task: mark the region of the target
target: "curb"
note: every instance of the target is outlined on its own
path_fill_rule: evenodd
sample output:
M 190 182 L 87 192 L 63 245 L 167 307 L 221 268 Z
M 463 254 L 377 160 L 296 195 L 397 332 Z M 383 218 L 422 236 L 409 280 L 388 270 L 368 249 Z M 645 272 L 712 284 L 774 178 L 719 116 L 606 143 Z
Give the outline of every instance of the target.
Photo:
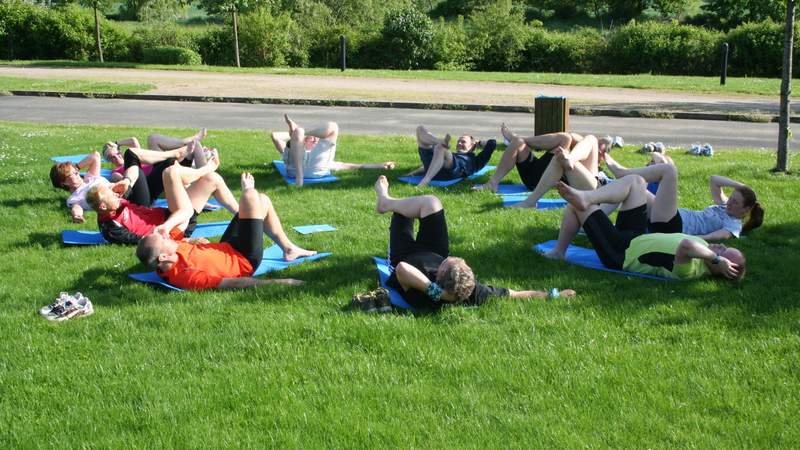
M 534 107 L 505 105 L 449 104 L 355 100 L 286 99 L 282 98 L 202 96 L 139 94 L 122 94 L 67 92 L 12 90 L 9 94 L 15 96 L 28 96 L 70 98 L 163 101 L 251 104 L 264 104 L 310 106 L 384 108 L 439 110 L 516 113 L 534 113 Z M 581 106 L 570 108 L 570 114 L 585 116 L 598 116 L 661 119 L 754 122 L 778 122 L 780 117 L 767 114 L 741 113 L 714 113 L 673 111 L 656 109 L 650 110 L 604 109 Z M 791 116 L 790 123 L 800 123 L 800 116 Z

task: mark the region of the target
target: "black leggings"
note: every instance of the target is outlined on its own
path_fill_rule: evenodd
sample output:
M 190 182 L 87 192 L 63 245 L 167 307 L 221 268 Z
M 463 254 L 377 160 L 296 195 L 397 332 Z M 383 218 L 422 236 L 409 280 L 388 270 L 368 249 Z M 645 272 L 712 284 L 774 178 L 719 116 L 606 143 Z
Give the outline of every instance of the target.
M 263 258 L 263 247 L 264 221 L 261 219 L 240 219 L 237 213 L 226 229 L 220 241 L 229 244 L 250 262 L 254 270 L 258 268 Z
M 413 232 L 414 220 L 397 213 L 393 214 L 390 227 L 389 250 L 389 258 L 391 265 L 395 266 L 404 260 L 408 255 L 419 252 L 432 252 L 447 258 L 449 254 L 449 239 L 444 210 L 442 210 L 419 219 L 420 225 L 415 239 Z
M 128 192 L 127 199 L 132 202 L 144 206 L 149 206 L 164 192 L 163 175 L 164 170 L 174 164 L 175 158 L 170 158 L 153 165 L 150 174 L 145 177 L 144 173 L 141 169 L 141 162 L 138 156 L 134 152 L 129 149 L 124 153 L 124 166 L 126 170 L 130 167 L 136 166 L 139 167 L 140 175 L 137 180 Z M 185 159 L 179 163 L 184 166 L 191 166 L 191 160 Z
M 618 270 L 623 268 L 625 257 L 625 253 L 631 241 L 636 237 L 645 233 L 648 224 L 646 204 L 632 209 L 618 212 L 616 225 L 612 224 L 610 220 L 603 211 L 599 209 L 593 212 L 583 223 L 583 227 L 599 258 L 605 267 Z

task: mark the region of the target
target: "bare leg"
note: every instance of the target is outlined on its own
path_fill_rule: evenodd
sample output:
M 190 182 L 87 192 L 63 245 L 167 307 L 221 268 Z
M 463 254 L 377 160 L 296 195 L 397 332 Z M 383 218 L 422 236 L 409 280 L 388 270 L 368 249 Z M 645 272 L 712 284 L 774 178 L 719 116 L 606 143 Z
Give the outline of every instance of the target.
M 145 164 L 154 164 L 161 162 L 170 158 L 181 159 L 186 155 L 186 148 L 181 148 L 165 151 L 159 151 L 137 148 L 129 148 L 130 151 L 136 154 L 141 162 Z
M 511 206 L 517 208 L 535 208 L 539 200 L 548 191 L 557 184 L 565 172 L 565 167 L 570 166 L 565 152 L 561 147 L 554 151 L 555 155 L 548 165 L 534 190 L 524 201 Z M 567 171 L 569 181 L 575 183 L 575 187 L 581 189 L 594 189 L 596 186 L 596 178 L 588 172 L 586 168 L 581 165 L 576 165 L 574 169 Z
M 277 151 L 281 154 L 283 154 L 286 148 L 286 144 L 290 141 L 291 137 L 290 133 L 280 131 L 282 132 L 271 132 L 271 138 L 273 143 Z
M 627 176 L 593 191 L 581 191 L 573 188 L 563 183 L 559 182 L 557 188 L 562 197 L 575 207 L 578 212 L 586 211 L 590 206 L 605 203 L 623 203 L 623 209 L 627 201 L 629 203 L 645 204 L 647 200 L 646 192 L 646 182 L 641 176 Z
M 212 195 L 232 214 L 237 214 L 239 211 L 239 204 L 220 175 L 216 173 L 209 173 L 193 183 L 186 190 L 191 201 L 193 209 L 198 212 L 202 210 L 206 203 Z
M 200 179 L 206 175 L 215 172 L 219 165 L 219 160 L 215 155 L 206 165 L 200 168 L 195 168 L 180 166 L 177 162 L 173 165 L 179 167 L 178 172 L 180 175 L 183 185 L 189 185 Z
M 165 222 L 163 226 L 169 230 L 176 226 L 183 230 L 185 230 L 194 211 L 192 207 L 192 203 L 186 190 L 182 182 L 181 173 L 182 166 L 176 164 L 165 169 L 162 174 L 165 195 L 170 212 L 170 216 Z
M 378 213 L 382 214 L 386 212 L 394 212 L 409 218 L 416 218 L 425 217 L 443 209 L 441 202 L 437 197 L 431 195 L 417 196 L 401 199 L 397 199 L 390 196 L 388 191 L 389 185 L 387 178 L 382 175 L 377 180 L 375 184 L 376 197 L 377 197 L 376 209 Z
M 308 136 L 313 136 L 317 137 L 321 139 L 327 139 L 335 142 L 338 137 L 339 128 L 337 123 L 333 122 L 328 122 L 317 128 L 306 130 L 305 134 Z
M 546 257 L 553 259 L 564 259 L 567 250 L 570 244 L 577 234 L 581 226 L 581 222 L 574 207 L 571 204 L 566 206 L 559 231 L 558 239 L 555 247 L 548 252 L 542 254 Z M 605 203 L 600 205 L 600 209 L 607 215 L 617 208 L 618 204 L 609 204 Z
M 650 182 L 659 181 L 658 189 L 650 206 L 650 218 L 651 222 L 667 222 L 672 219 L 677 212 L 678 204 L 677 188 L 678 178 L 677 168 L 673 165 L 669 164 L 656 164 L 647 167 L 643 177 Z
M 151 134 L 148 138 L 148 148 L 155 150 L 165 151 L 166 150 L 173 150 L 185 146 L 195 140 L 201 141 L 206 136 L 207 132 L 206 128 L 201 128 L 198 132 L 191 136 L 184 138 L 178 138 L 157 134 Z
M 395 168 L 396 166 L 395 162 L 389 161 L 382 163 L 368 163 L 364 164 L 358 163 L 348 163 L 344 162 L 334 161 L 331 165 L 331 170 L 359 170 L 364 169 L 391 170 Z
M 431 162 L 425 175 L 416 187 L 426 187 L 430 182 L 443 167 L 449 169 L 453 167 L 453 157 L 448 148 L 441 144 L 437 144 L 434 148 L 434 153 Z
M 527 160 L 530 156 L 530 149 L 525 143 L 523 138 L 515 137 L 504 124 L 504 128 L 510 137 L 508 145 L 501 158 L 496 170 L 488 182 L 481 186 L 480 189 L 492 192 L 496 192 L 501 180 L 515 167 L 517 163 Z
M 445 135 L 444 139 L 439 139 L 434 135 L 425 127 L 425 126 L 421 125 L 416 128 L 416 134 L 418 147 L 423 148 L 433 148 L 439 144 L 443 144 L 444 146 L 449 148 L 450 135 L 448 134 Z
M 304 177 L 303 170 L 303 159 L 305 152 L 304 142 L 305 138 L 305 130 L 300 127 L 296 127 L 291 134 L 290 158 L 294 165 L 295 171 L 295 185 L 299 187 L 303 186 Z
M 579 164 L 583 165 L 594 177 L 598 172 L 598 142 L 596 137 L 592 135 L 587 135 L 569 151 L 564 154 L 570 167 L 573 168 Z M 567 147 L 562 147 L 566 149 Z

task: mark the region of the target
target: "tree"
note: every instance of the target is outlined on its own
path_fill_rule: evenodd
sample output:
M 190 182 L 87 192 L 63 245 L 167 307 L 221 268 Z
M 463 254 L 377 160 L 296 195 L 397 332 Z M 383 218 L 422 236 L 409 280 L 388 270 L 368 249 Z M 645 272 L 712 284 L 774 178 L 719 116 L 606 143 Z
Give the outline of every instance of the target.
M 781 172 L 786 172 L 788 168 L 788 143 L 790 135 L 789 122 L 792 67 L 792 57 L 794 33 L 795 0 L 786 0 L 786 13 L 784 39 L 782 78 L 780 98 L 779 139 L 777 157 L 777 162 L 775 170 Z
M 728 29 L 734 28 L 743 23 L 748 22 L 758 22 L 768 19 L 779 21 L 783 18 L 783 12 L 785 0 L 708 0 L 701 8 L 708 21 L 708 23 L 719 28 Z
M 108 0 L 80 0 L 81 5 L 93 8 L 95 21 L 95 39 L 98 56 L 100 63 L 104 62 L 102 45 L 101 42 L 101 34 L 100 27 L 99 10 L 109 7 Z
M 221 15 L 230 14 L 232 19 L 232 28 L 234 36 L 235 62 L 237 67 L 241 67 L 239 47 L 238 26 L 238 13 L 249 10 L 261 5 L 270 6 L 271 0 L 199 0 L 200 7 L 206 11 L 209 15 Z

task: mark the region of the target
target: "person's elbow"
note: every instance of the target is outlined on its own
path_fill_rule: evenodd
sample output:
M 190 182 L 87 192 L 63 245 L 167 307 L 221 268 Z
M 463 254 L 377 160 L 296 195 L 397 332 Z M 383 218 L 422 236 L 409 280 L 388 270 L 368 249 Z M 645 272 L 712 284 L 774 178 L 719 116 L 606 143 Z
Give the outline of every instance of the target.
M 676 253 L 676 257 L 687 257 L 690 253 L 696 244 L 693 240 L 684 238 L 686 239 L 682 239 L 678 246 Z

